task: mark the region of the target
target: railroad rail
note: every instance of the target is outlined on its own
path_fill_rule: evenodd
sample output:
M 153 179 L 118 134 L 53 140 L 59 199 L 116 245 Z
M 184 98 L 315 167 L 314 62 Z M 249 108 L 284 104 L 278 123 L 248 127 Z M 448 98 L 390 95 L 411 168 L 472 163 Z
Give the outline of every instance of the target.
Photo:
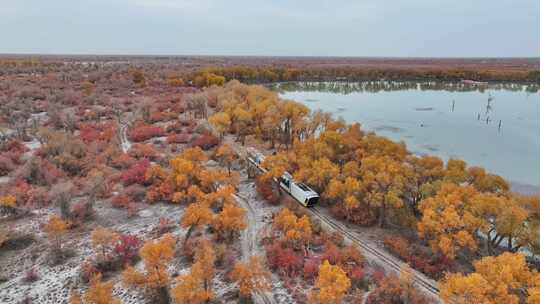
M 420 287 L 430 295 L 440 302 L 439 294 L 439 290 L 436 282 L 426 277 L 421 273 L 413 269 L 409 270 L 403 266 L 408 265 L 393 256 L 373 246 L 345 227 L 343 223 L 324 214 L 319 210 L 319 206 L 305 209 L 309 214 L 316 218 L 317 218 L 334 230 L 342 233 L 346 239 L 355 244 L 366 254 L 370 255 L 377 260 L 376 262 L 383 264 L 396 272 L 406 271 L 413 275 L 413 283 Z M 247 157 L 248 166 L 248 171 L 253 168 L 260 172 L 268 172 L 265 168 L 261 167 L 259 163 L 255 161 L 250 157 Z

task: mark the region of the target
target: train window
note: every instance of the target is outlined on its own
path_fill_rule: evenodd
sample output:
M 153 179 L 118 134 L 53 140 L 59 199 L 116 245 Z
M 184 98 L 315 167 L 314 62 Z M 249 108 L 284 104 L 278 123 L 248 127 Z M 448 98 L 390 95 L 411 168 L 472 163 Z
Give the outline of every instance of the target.
M 319 197 L 313 197 L 309 199 L 307 203 L 308 208 L 310 206 L 311 206 L 315 205 L 318 201 Z
M 302 183 L 297 183 L 298 187 L 304 191 L 311 191 L 311 189 L 306 185 Z

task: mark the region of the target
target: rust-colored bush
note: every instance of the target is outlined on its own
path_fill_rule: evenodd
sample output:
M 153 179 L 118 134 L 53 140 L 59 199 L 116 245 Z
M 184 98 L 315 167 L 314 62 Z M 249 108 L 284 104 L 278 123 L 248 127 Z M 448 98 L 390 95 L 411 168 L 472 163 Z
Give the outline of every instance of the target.
M 165 132 L 162 128 L 158 126 L 148 125 L 141 125 L 137 126 L 129 132 L 130 139 L 134 141 L 135 142 L 140 142 L 148 140 L 154 137 L 158 137 L 162 136 L 166 133 Z
M 218 145 L 219 143 L 219 138 L 215 136 L 207 134 L 203 134 L 196 138 L 191 144 L 192 147 L 199 147 L 204 150 L 208 150 Z

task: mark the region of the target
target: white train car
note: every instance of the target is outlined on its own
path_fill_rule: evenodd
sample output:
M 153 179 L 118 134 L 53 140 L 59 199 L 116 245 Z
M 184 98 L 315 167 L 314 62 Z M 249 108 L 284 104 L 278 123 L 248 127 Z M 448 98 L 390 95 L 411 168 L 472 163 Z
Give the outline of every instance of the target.
M 318 201 L 320 197 L 317 192 L 316 192 L 309 187 L 303 183 L 298 183 L 294 181 L 291 175 L 286 171 L 279 179 L 279 183 L 281 187 L 286 191 L 301 204 L 306 207 L 310 207 L 315 205 Z
M 310 207 L 316 204 L 320 197 L 317 192 L 316 192 L 306 185 L 302 183 L 298 183 L 294 181 L 292 175 L 286 171 L 278 180 L 280 187 L 288 193 L 301 204 L 306 207 Z M 248 148 L 247 151 L 248 156 L 248 160 L 259 168 L 262 172 L 267 172 L 266 168 L 262 167 L 261 165 L 265 158 L 263 154 L 259 152 L 252 148 Z

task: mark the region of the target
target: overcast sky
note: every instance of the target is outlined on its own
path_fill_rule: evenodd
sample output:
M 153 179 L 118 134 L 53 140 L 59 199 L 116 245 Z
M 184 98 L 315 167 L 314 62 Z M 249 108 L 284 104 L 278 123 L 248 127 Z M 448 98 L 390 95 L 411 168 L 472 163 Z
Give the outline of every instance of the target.
M 241 55 L 338 56 L 489 57 L 540 57 L 540 0 L 0 0 L 0 53 L 118 54 Z

